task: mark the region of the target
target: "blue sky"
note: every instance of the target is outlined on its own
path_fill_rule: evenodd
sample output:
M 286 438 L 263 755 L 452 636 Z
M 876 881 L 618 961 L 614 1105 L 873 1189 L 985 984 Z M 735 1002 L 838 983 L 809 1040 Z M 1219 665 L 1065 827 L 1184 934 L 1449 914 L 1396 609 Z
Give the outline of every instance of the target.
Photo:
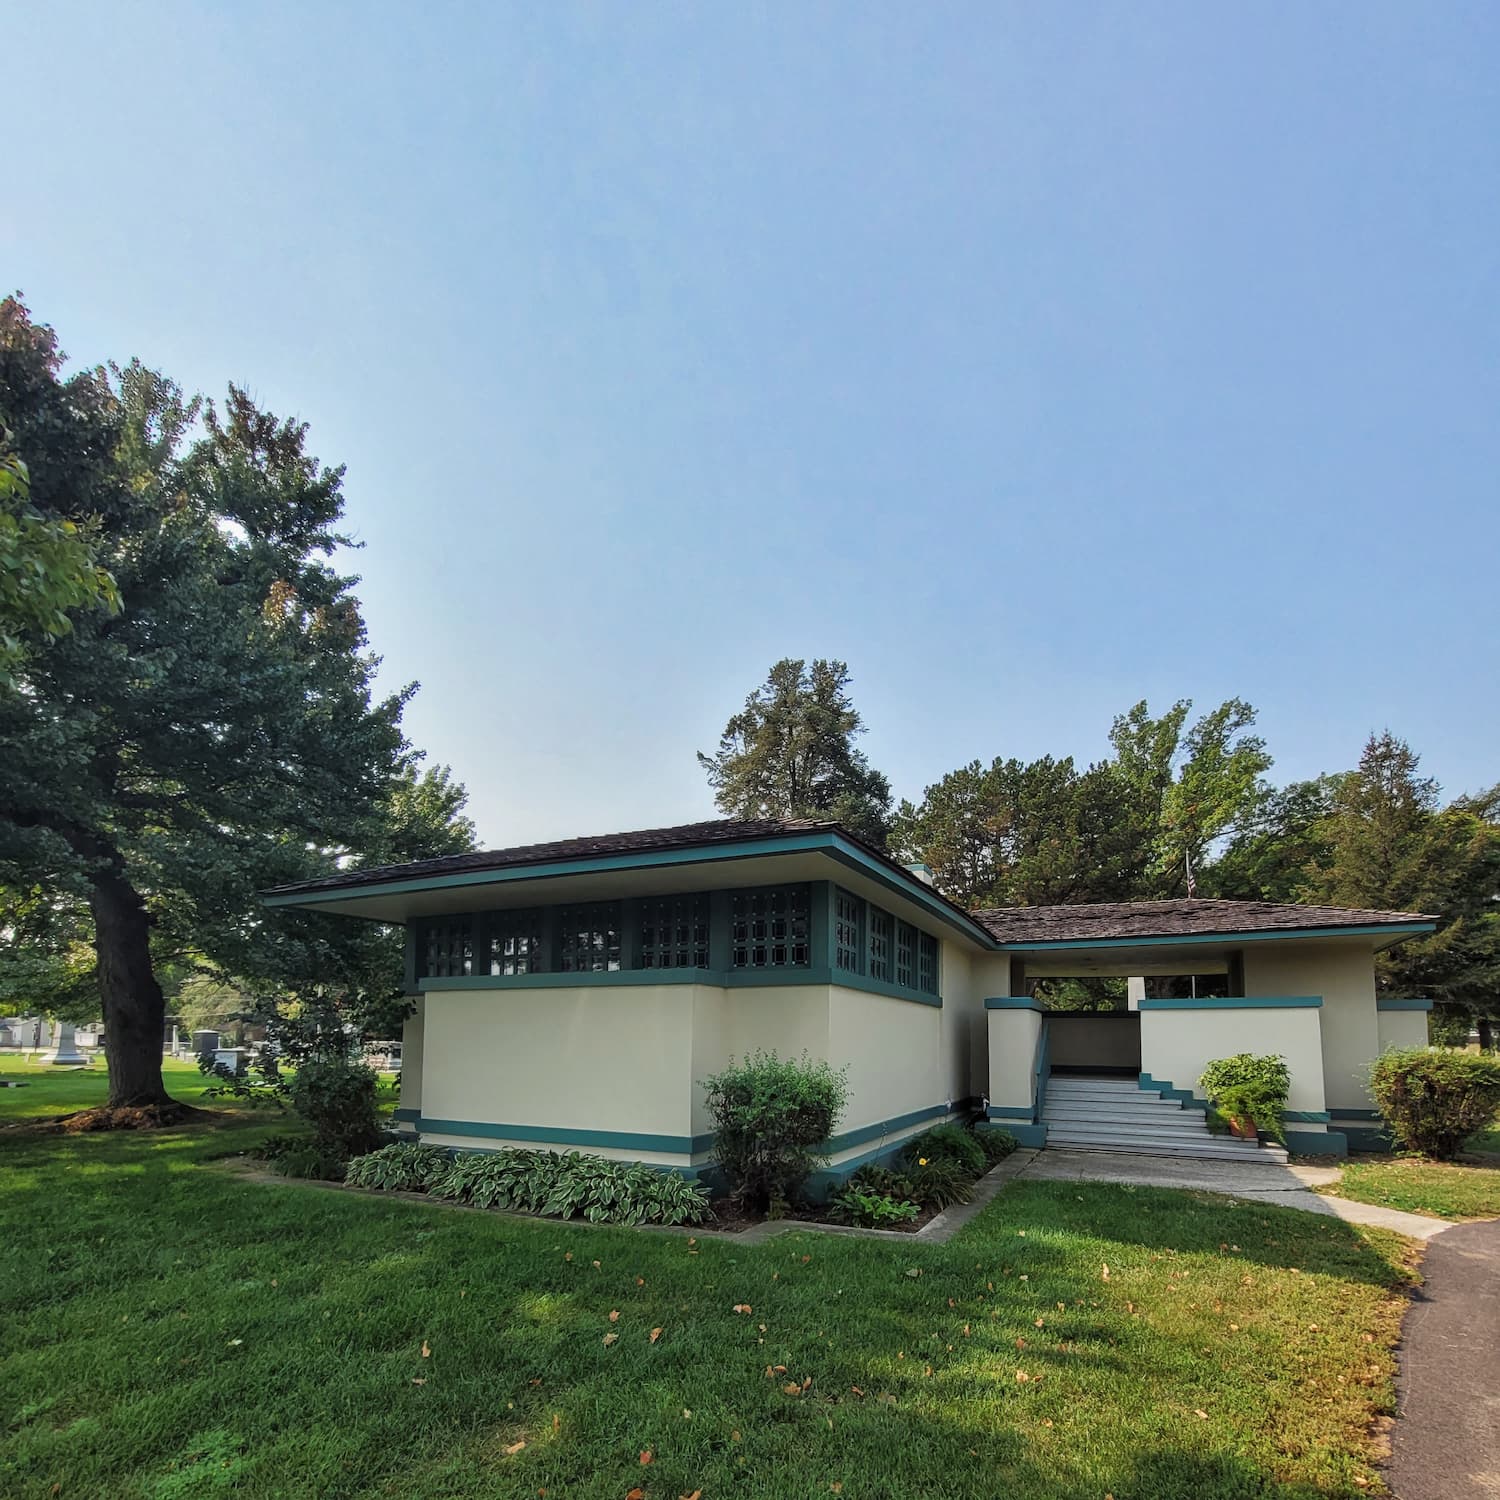
M 1250 698 L 1285 779 L 1350 765 L 1371 728 L 1406 735 L 1453 794 L 1500 780 L 1494 590 L 1500 433 L 1500 12 L 1491 4 L 681 6 L 31 5 L 7 18 L 7 211 L 0 218 L 0 270 L 80 362 L 137 355 L 195 389 L 241 382 L 277 413 L 301 415 L 321 458 L 344 463 L 361 596 L 388 683 L 420 679 L 408 733 L 467 782 L 483 840 L 497 844 L 711 816 L 695 759 L 777 656 L 838 655 L 850 661 L 869 754 L 905 796 L 973 756 L 1102 753 L 1110 717 L 1136 700 Z

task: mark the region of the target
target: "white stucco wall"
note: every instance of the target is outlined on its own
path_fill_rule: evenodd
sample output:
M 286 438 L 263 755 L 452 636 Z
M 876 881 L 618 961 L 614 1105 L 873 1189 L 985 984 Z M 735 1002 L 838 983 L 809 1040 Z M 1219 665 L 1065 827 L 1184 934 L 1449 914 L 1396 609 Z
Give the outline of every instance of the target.
M 988 1096 L 992 1107 L 1030 1109 L 1038 1033 L 1043 1019 L 1041 1013 L 1031 1008 L 1004 1008 L 987 1010 Z
M 1111 1015 L 1090 1015 L 1086 1013 L 1054 1012 L 1049 1018 L 1049 1053 L 1052 1066 L 1127 1067 L 1138 1070 L 1140 1066 L 1139 1034 L 1133 1012 L 1118 1019 Z
M 1325 1109 L 1323 1060 L 1318 1007 L 1231 1009 L 1217 1006 L 1203 1009 L 1143 1009 L 1140 1013 L 1142 1055 L 1141 1068 L 1158 1082 L 1198 1093 L 1198 1078 L 1209 1061 L 1242 1052 L 1280 1055 L 1286 1059 L 1291 1075 L 1289 1110 L 1319 1112 Z
M 687 1138 L 692 1128 L 693 1015 L 701 986 L 661 986 L 495 989 L 428 992 L 421 1046 L 423 1137 L 437 1144 L 494 1146 L 548 1144 L 531 1139 L 435 1131 L 432 1120 L 624 1132 Z M 670 1161 L 675 1153 L 588 1145 L 587 1149 L 606 1155 Z
M 1379 1048 L 1381 1052 L 1394 1048 L 1400 1049 L 1426 1047 L 1429 1043 L 1429 1012 L 1418 1010 L 1389 1010 L 1377 1008 L 1377 1029 Z
M 1367 940 L 1344 940 L 1340 942 L 1289 941 L 1246 944 L 1244 951 L 1244 985 L 1247 996 L 1321 995 L 1321 1044 L 1327 1109 L 1369 1110 L 1373 1104 L 1368 1088 L 1368 1068 L 1381 1049 L 1376 1011 L 1373 948 Z

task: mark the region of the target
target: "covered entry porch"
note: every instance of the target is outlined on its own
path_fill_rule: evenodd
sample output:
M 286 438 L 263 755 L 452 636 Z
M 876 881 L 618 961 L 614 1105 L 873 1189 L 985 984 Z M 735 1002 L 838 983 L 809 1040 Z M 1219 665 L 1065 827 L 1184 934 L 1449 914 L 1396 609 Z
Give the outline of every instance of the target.
M 1329 953 L 1289 938 L 1270 943 L 1236 934 L 1235 938 L 1127 940 L 1021 946 L 1011 956 L 1011 994 L 987 999 L 991 1081 L 989 1116 L 1029 1144 L 1103 1150 L 1154 1151 L 1159 1154 L 1267 1159 L 1267 1149 L 1208 1133 L 1209 1102 L 1198 1091 L 1198 1079 L 1209 1061 L 1243 1051 L 1285 1057 L 1293 1080 L 1287 1110 L 1287 1140 L 1294 1151 L 1343 1153 L 1347 1142 L 1331 1123 L 1326 1095 L 1323 1015 Z M 1369 944 L 1345 946 L 1335 965 L 1368 972 L 1370 1019 L 1374 1021 L 1373 965 Z

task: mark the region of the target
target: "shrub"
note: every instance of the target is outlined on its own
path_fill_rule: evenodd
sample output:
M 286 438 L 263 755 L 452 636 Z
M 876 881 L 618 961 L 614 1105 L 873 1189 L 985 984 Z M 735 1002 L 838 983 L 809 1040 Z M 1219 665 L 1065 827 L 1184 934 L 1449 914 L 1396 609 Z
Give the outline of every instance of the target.
M 915 1221 L 919 1213 L 918 1205 L 910 1201 L 900 1201 L 889 1195 L 865 1191 L 850 1185 L 832 1200 L 835 1216 L 848 1223 L 869 1228 L 892 1228 Z
M 780 1215 L 814 1168 L 825 1159 L 817 1149 L 832 1133 L 847 1100 L 846 1074 L 821 1061 L 781 1059 L 773 1052 L 752 1054 L 703 1081 L 707 1094 L 707 1106 L 717 1132 L 716 1157 L 730 1183 L 734 1196 L 747 1207 Z
M 375 1103 L 379 1080 L 375 1072 L 342 1056 L 311 1057 L 301 1063 L 292 1077 L 289 1094 L 295 1111 L 312 1127 L 314 1144 L 323 1156 L 341 1163 L 372 1150 L 382 1142 L 383 1134 Z
M 288 1086 L 280 1072 L 278 1060 L 270 1050 L 263 1049 L 252 1064 L 247 1067 L 242 1059 L 236 1069 L 220 1062 L 210 1053 L 198 1055 L 197 1066 L 202 1073 L 216 1082 L 203 1090 L 203 1098 L 232 1098 L 253 1108 L 269 1106 L 285 1111 Z
M 268 1162 L 272 1170 L 288 1177 L 336 1181 L 342 1178 L 346 1169 L 345 1159 L 319 1146 L 313 1141 L 301 1140 L 278 1151 Z
M 915 1199 L 915 1191 L 909 1177 L 888 1167 L 870 1163 L 859 1168 L 848 1178 L 848 1186 L 858 1189 L 868 1195 L 889 1197 L 899 1201 L 905 1199 Z
M 496 1151 L 447 1154 L 438 1148 L 400 1141 L 349 1162 L 346 1180 L 356 1185 L 391 1190 L 417 1190 L 476 1206 L 565 1218 L 579 1216 L 596 1223 L 677 1225 L 701 1222 L 709 1208 L 708 1194 L 700 1185 L 638 1163 L 613 1161 L 579 1153 L 562 1154 L 513 1148 Z
M 345 1173 L 345 1181 L 351 1185 L 394 1191 L 425 1191 L 431 1180 L 447 1165 L 448 1155 L 443 1149 L 414 1142 L 397 1141 L 350 1161 Z
M 1019 1143 L 1014 1134 L 1003 1128 L 987 1127 L 973 1131 L 974 1136 L 986 1158 L 988 1166 L 993 1166 L 1017 1150 Z
M 923 1207 L 941 1211 L 952 1204 L 970 1202 L 976 1174 L 951 1158 L 941 1156 L 929 1158 L 920 1156 L 909 1150 L 904 1163 L 912 1194 Z
M 1375 1101 L 1400 1146 L 1444 1160 L 1452 1160 L 1469 1136 L 1488 1124 L 1500 1103 L 1500 1061 L 1474 1054 L 1413 1049 L 1388 1050 L 1371 1065 L 1371 1085 Z
M 960 1124 L 943 1124 L 923 1132 L 910 1143 L 908 1154 L 918 1157 L 925 1157 L 929 1160 L 944 1159 L 954 1161 L 976 1176 L 982 1175 L 988 1169 L 988 1161 L 984 1150 L 973 1133 Z
M 1279 1140 L 1284 1140 L 1283 1118 L 1290 1087 L 1290 1075 L 1285 1059 L 1279 1056 L 1241 1053 L 1209 1062 L 1200 1077 L 1199 1086 L 1224 1117 L 1251 1121 L 1258 1130 Z

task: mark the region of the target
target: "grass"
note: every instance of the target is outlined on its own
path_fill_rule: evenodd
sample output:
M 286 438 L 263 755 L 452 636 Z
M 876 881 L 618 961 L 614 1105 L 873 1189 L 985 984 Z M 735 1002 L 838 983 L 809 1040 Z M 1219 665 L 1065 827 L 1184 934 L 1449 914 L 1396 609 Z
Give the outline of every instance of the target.
M 0 1327 L 0 1494 L 194 1500 L 204 1497 L 443 1497 L 628 1497 L 928 1496 L 980 1500 L 1235 1500 L 1366 1495 L 1378 1490 L 1376 1419 L 1393 1408 L 1391 1349 L 1404 1301 L 1406 1241 L 1316 1216 L 1196 1194 L 1070 1183 L 1014 1185 L 947 1246 L 793 1233 L 762 1244 L 526 1221 L 299 1184 L 252 1184 L 216 1162 L 276 1123 L 265 1116 L 158 1134 L 64 1137 L 13 1132 L 2 1138 L 5 1230 L 0 1246 L 8 1315 Z M 33 1093 L 0 1090 L 0 1107 Z
M 1437 1162 L 1418 1157 L 1356 1156 L 1343 1163 L 1341 1180 L 1318 1190 L 1327 1194 L 1366 1203 L 1453 1220 L 1466 1220 L 1500 1217 L 1500 1169 L 1472 1164 Z

